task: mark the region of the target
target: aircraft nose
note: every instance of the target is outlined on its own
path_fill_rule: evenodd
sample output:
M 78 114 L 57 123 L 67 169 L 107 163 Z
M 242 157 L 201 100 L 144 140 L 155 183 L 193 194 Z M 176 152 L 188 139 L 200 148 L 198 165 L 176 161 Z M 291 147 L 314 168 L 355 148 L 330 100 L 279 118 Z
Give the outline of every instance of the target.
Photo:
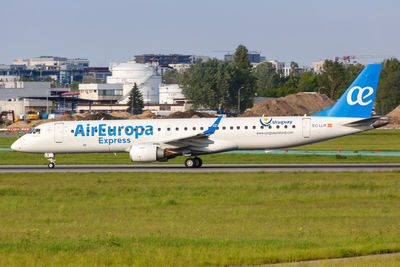
M 21 143 L 19 138 L 18 140 L 17 140 L 11 145 L 11 149 L 15 151 L 20 151 L 21 149 Z

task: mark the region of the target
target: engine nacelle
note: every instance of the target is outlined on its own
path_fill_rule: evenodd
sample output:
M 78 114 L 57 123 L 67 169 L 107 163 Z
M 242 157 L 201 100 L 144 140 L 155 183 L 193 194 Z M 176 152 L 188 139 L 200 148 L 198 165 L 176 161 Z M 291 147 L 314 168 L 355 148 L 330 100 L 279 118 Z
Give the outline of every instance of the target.
M 148 144 L 139 144 L 135 145 L 132 145 L 130 151 L 130 158 L 132 162 L 153 162 L 162 160 L 166 158 L 165 154 L 165 150 L 157 146 Z

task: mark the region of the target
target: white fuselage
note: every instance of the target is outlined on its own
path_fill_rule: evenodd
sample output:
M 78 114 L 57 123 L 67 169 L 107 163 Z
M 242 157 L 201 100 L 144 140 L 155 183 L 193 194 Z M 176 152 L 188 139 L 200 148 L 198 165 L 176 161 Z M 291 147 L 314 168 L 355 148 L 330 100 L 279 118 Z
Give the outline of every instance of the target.
M 161 119 L 139 120 L 77 121 L 49 122 L 35 128 L 36 132 L 25 135 L 13 144 L 12 148 L 17 151 L 35 153 L 85 153 L 108 152 L 129 152 L 132 144 L 155 144 L 164 149 L 174 149 L 174 145 L 168 145 L 166 141 L 192 136 L 203 132 L 214 123 L 215 118 L 193 118 L 191 119 Z M 359 120 L 359 118 L 321 117 L 305 117 L 272 117 L 268 120 L 258 117 L 228 118 L 222 118 L 215 133 L 209 136 L 206 143 L 198 147 L 192 146 L 190 153 L 194 155 L 206 154 L 232 150 L 267 150 L 284 148 L 303 145 L 372 129 L 372 126 L 354 127 L 343 126 L 347 123 Z M 183 154 L 184 148 L 176 148 Z

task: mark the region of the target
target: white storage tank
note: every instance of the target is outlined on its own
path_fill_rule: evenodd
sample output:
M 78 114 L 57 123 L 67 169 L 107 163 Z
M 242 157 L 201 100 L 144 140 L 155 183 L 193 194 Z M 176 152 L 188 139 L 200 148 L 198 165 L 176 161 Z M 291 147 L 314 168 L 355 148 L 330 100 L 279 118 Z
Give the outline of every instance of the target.
M 129 98 L 129 94 L 135 82 L 142 93 L 145 104 L 157 104 L 159 101 L 159 87 L 162 81 L 162 77 L 157 74 L 156 70 L 153 66 L 146 64 L 141 64 L 134 62 L 128 62 L 119 64 L 113 63 L 110 66 L 111 76 L 107 77 L 107 84 L 123 84 L 123 96 L 118 103 L 126 104 Z

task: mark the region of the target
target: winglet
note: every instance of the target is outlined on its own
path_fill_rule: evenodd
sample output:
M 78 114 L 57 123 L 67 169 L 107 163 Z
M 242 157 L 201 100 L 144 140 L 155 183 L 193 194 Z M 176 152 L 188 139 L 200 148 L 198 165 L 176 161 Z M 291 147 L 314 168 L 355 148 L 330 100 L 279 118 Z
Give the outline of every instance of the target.
M 205 135 L 209 135 L 213 134 L 216 130 L 222 118 L 222 116 L 219 116 L 216 121 L 212 124 L 212 126 L 207 129 L 207 130 L 202 133 Z

